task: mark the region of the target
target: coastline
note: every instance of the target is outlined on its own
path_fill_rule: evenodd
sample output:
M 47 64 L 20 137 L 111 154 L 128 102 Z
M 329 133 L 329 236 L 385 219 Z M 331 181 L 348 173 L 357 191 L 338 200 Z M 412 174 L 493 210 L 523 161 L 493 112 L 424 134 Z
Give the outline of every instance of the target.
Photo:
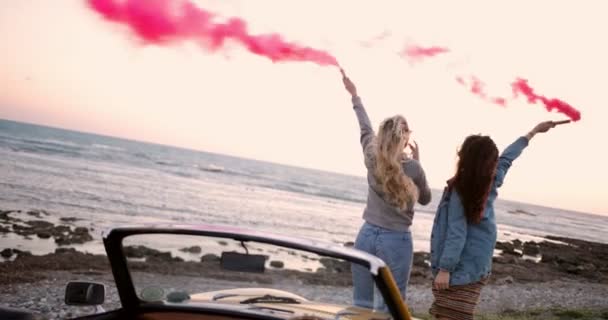
M 116 308 L 119 304 L 106 255 L 80 252 L 84 245 L 93 241 L 96 231 L 78 225 L 76 218 L 57 218 L 45 211 L 0 211 L 0 237 L 19 237 L 26 241 L 41 239 L 55 243 L 56 248 L 52 253 L 36 254 L 15 248 L 0 247 L 0 300 L 3 306 L 29 309 L 44 315 L 45 319 L 59 319 L 89 313 L 87 308 L 70 307 L 63 304 L 64 285 L 71 280 L 88 280 L 102 282 L 108 286 L 107 300 L 103 307 L 107 310 Z M 608 244 L 554 236 L 546 236 L 543 241 L 520 241 L 498 242 L 496 247 L 498 254 L 494 257 L 493 270 L 489 285 L 484 290 L 479 307 L 479 313 L 496 313 L 556 307 L 602 309 L 608 308 L 608 303 L 605 298 L 608 294 Z M 310 296 L 338 303 L 350 303 L 352 291 L 350 267 L 322 260 L 323 268 L 312 272 L 270 268 L 255 280 L 262 286 L 290 276 L 296 276 L 304 282 L 305 286 L 300 283 L 297 288 L 301 291 L 303 286 Z M 183 283 L 189 292 L 216 290 L 228 281 L 234 286 L 240 284 L 211 268 L 195 267 L 201 263 L 190 261 L 175 261 L 170 254 L 163 253 L 158 263 L 148 265 L 137 270 L 138 275 L 145 278 L 160 274 L 178 283 Z M 414 313 L 426 313 L 432 301 L 430 269 L 428 265 L 428 253 L 416 251 L 407 300 Z M 170 271 L 161 259 L 171 260 Z M 286 291 L 295 284 L 285 283 Z M 197 279 L 206 279 L 205 283 L 197 283 Z M 250 282 L 241 282 L 242 286 L 250 286 Z M 173 276 L 176 271 L 186 276 Z M 209 280 L 213 279 L 217 288 Z M 19 218 L 27 216 L 27 220 Z

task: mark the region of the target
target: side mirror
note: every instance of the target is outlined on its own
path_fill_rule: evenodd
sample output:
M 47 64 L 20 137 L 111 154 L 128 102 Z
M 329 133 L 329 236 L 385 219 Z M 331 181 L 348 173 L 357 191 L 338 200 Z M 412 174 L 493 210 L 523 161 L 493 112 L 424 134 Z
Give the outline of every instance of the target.
M 65 304 L 69 305 L 80 306 L 95 306 L 103 304 L 105 297 L 105 287 L 103 284 L 91 282 L 82 282 L 72 281 L 67 284 L 65 292 Z

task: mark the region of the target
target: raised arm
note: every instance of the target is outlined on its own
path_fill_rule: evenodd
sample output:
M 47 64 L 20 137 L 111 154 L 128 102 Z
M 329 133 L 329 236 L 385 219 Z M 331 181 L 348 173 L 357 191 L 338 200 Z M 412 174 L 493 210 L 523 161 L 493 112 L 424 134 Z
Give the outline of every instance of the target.
M 504 179 L 514 160 L 521 155 L 522 151 L 528 146 L 529 140 L 527 136 L 520 137 L 506 148 L 502 153 L 499 158 L 496 171 L 495 179 L 494 183 L 496 188 L 500 188 L 504 181 Z
M 345 88 L 351 96 L 352 100 L 353 108 L 356 114 L 358 121 L 360 129 L 360 140 L 364 153 L 371 142 L 375 134 L 368 116 L 366 111 L 361 101 L 361 98 L 357 95 L 357 91 L 356 87 L 352 81 L 347 77 L 341 68 L 341 71 Z
M 528 146 L 530 140 L 537 134 L 546 132 L 553 128 L 558 124 L 569 123 L 562 121 L 560 122 L 546 121 L 540 123 L 524 136 L 520 137 L 503 151 L 498 161 L 495 179 L 495 185 L 497 189 L 502 186 L 504 179 L 514 160 L 521 155 L 522 151 Z
M 364 152 L 372 141 L 375 134 L 368 116 L 366 111 L 361 101 L 361 98 L 357 96 L 352 97 L 353 108 L 356 114 L 358 121 L 360 129 L 360 141 Z

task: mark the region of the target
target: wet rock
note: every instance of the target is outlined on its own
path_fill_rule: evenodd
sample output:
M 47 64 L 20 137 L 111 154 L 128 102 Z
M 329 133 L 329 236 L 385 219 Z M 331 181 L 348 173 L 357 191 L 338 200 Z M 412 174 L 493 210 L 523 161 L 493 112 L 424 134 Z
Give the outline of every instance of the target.
M 28 251 L 24 251 L 17 249 L 12 249 L 14 254 L 15 254 L 19 257 L 32 256 L 32 253 Z
M 513 246 L 514 244 L 515 249 L 521 250 L 522 248 L 522 244 L 523 244 L 521 240 L 517 239 L 516 239 L 512 241 Z
M 59 225 L 54 228 L 54 233 L 61 234 L 66 234 L 71 232 L 71 230 L 69 226 L 63 225 Z
M 430 278 L 432 274 L 431 275 L 430 269 L 428 270 L 426 270 L 418 268 L 414 268 L 411 272 L 411 278 L 420 278 L 425 279 Z
M 153 249 L 144 246 L 138 245 L 140 246 L 128 246 L 123 249 L 126 257 L 131 258 L 146 258 L 147 262 L 157 263 L 168 262 L 179 262 L 184 260 L 178 257 L 172 257 L 171 252 L 164 252 Z
M 201 257 L 201 262 L 218 262 L 220 261 L 220 257 L 214 254 L 206 254 Z
M 430 266 L 430 258 L 430 254 L 425 252 L 415 252 L 413 258 L 413 265 L 416 266 L 420 267 L 425 268 Z
M 0 233 L 8 233 L 12 230 L 10 228 L 0 225 Z
M 270 261 L 270 266 L 276 268 L 282 268 L 284 267 L 284 263 L 282 261 L 274 260 L 272 261 Z
M 499 250 L 503 250 L 508 249 L 514 250 L 514 246 L 510 243 L 509 242 L 505 242 L 497 241 L 495 245 L 495 248 Z
M 17 210 L 3 210 L 5 211 L 0 211 L 0 220 L 8 222 L 11 221 L 11 222 L 20 221 L 19 219 L 14 218 L 9 215 L 12 213 L 18 213 L 21 211 Z
M 18 249 L 6 248 L 0 252 L 0 256 L 1 256 L 8 259 L 14 255 L 15 255 L 18 257 L 31 256 L 32 254 L 28 251 L 23 251 Z
M 553 241 L 543 241 L 538 243 L 541 256 L 541 263 L 549 267 L 554 270 L 570 276 L 568 277 L 577 276 L 598 282 L 608 283 L 608 253 L 608 244 L 599 243 L 562 237 L 548 236 L 546 238 Z
M 42 215 L 48 216 L 50 214 L 44 210 L 30 210 L 25 213 L 28 215 L 33 216 L 41 219 Z
M 32 233 L 31 228 L 27 226 L 23 226 L 19 224 L 14 223 L 13 225 L 12 223 L 12 229 L 16 234 L 23 235 L 27 235 Z
M 184 262 L 184 259 L 180 257 L 172 257 L 169 253 L 169 257 L 163 256 L 160 257 L 156 256 L 151 257 L 147 258 L 147 261 L 150 262 L 174 262 Z
M 511 284 L 515 281 L 514 280 L 512 276 L 505 276 L 507 277 L 500 278 L 495 281 L 495 283 L 499 285 Z
M 51 234 L 48 232 L 40 232 L 36 234 L 38 235 L 37 236 L 42 239 L 47 239 L 51 237 Z
M 188 247 L 180 249 L 180 251 L 184 252 L 193 253 L 201 253 L 202 250 L 200 246 L 190 246 L 192 247 Z
M 4 216 L 5 216 L 13 212 L 16 212 L 16 210 L 0 210 L 0 219 Z
M 519 253 L 515 251 L 516 247 L 516 245 L 512 243 L 508 242 L 501 242 L 497 241 L 495 247 L 496 249 L 501 250 L 505 253 L 516 255 L 519 255 Z
M 528 241 L 530 242 L 525 242 L 523 245 L 523 253 L 524 255 L 528 255 L 535 256 L 540 254 L 540 247 L 537 243 L 533 241 Z
M 86 230 L 86 233 L 75 233 L 69 234 L 66 236 L 62 235 L 58 236 L 55 238 L 55 242 L 59 245 L 81 244 L 93 240 L 92 236 Z
M 13 254 L 13 250 L 9 248 L 6 248 L 0 252 L 0 256 L 2 256 L 4 258 L 10 258 Z
M 143 258 L 147 256 L 160 256 L 164 254 L 168 254 L 170 256 L 169 252 L 163 252 L 153 249 L 149 248 L 145 246 L 137 245 L 139 246 L 128 246 L 124 247 L 123 251 L 126 257 L 135 258 Z
M 32 228 L 38 230 L 52 229 L 54 226 L 53 224 L 47 221 L 41 220 L 33 220 L 24 222 Z
M 322 257 L 319 261 L 325 268 L 328 272 L 338 273 L 349 272 L 351 266 L 349 262 L 341 260 L 334 259 L 332 258 Z
M 516 255 L 508 254 L 504 255 L 502 255 L 497 257 L 493 257 L 493 262 L 497 264 L 517 264 L 519 259 L 518 258 Z
M 82 220 L 74 217 L 62 217 L 61 216 L 60 221 L 64 222 L 68 222 L 69 223 L 74 222 L 80 220 Z
M 55 250 L 55 254 L 64 254 L 75 253 L 77 252 L 75 248 L 56 248 Z
M 41 220 L 23 221 L 25 225 L 18 223 L 13 223 L 12 228 L 13 232 L 26 238 L 31 240 L 31 236 L 37 235 L 40 238 L 46 239 L 47 238 L 53 237 L 58 245 L 81 244 L 93 240 L 93 238 L 86 227 L 76 227 L 73 232 L 70 227 L 65 225 L 60 225 L 56 226 L 48 221 Z
M 88 229 L 85 227 L 76 227 L 74 231 L 74 233 L 79 234 L 88 233 Z

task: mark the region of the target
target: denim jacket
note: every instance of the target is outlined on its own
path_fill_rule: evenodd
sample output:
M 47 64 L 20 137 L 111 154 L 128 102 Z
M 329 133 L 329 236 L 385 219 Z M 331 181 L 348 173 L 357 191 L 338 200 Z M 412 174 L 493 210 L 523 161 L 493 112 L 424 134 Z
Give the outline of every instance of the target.
M 431 266 L 434 277 L 440 269 L 450 271 L 450 285 L 462 285 L 477 282 L 491 273 L 493 253 L 497 237 L 497 229 L 493 204 L 497 196 L 497 190 L 503 183 L 506 174 L 512 163 L 522 152 L 529 142 L 527 138 L 520 137 L 503 151 L 498 161 L 495 178 L 487 201 L 484 214 L 479 224 L 468 224 L 464 212 L 459 194 L 454 190 L 451 191 L 445 188 L 435 215 L 431 237 Z

